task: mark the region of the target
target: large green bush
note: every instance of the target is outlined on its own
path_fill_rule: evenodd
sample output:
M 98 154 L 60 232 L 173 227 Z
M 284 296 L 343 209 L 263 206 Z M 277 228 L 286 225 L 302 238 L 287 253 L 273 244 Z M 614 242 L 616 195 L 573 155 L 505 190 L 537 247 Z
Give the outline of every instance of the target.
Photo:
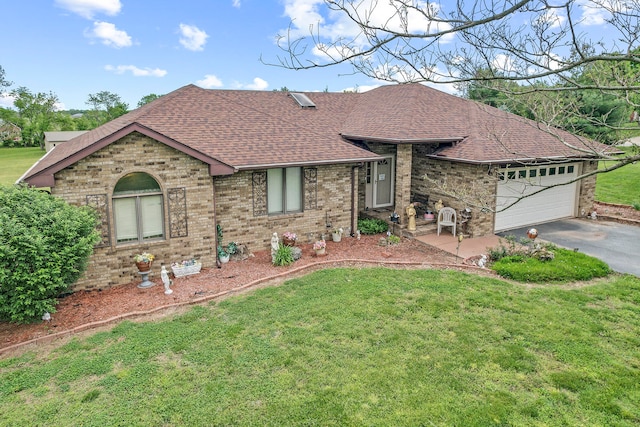
M 97 217 L 94 211 L 89 208 L 72 206 L 60 199 L 41 191 L 22 187 L 10 187 L 0 186 L 0 319 L 20 323 L 37 320 L 46 312 L 54 312 L 58 296 L 66 292 L 85 270 L 94 245 L 100 240 L 96 229 Z

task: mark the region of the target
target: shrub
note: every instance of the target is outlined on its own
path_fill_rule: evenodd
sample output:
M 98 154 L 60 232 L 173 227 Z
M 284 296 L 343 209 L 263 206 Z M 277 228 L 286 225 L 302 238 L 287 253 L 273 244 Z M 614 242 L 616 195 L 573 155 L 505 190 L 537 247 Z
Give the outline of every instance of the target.
M 386 221 L 379 219 L 372 219 L 367 218 L 363 219 L 358 219 L 358 228 L 362 234 L 369 235 L 377 234 L 385 232 L 388 230 L 388 225 Z
M 291 264 L 295 261 L 293 255 L 293 249 L 292 247 L 280 244 L 275 254 L 273 262 L 274 266 L 287 266 Z
M 96 212 L 87 207 L 71 206 L 61 199 L 52 196 L 44 192 L 23 187 L 8 187 L 0 186 L 0 319 L 20 323 L 40 319 L 45 312 L 55 312 L 57 297 L 66 292 L 85 270 L 94 245 L 100 240 L 96 227 L 98 223 Z
M 394 235 L 390 235 L 388 238 L 388 243 L 392 245 L 398 244 L 401 242 L 401 238 L 398 236 Z
M 494 262 L 508 256 L 519 255 L 523 254 L 527 249 L 526 244 L 532 241 L 529 239 L 518 239 L 512 235 L 504 237 L 504 240 L 500 239 L 498 247 L 488 248 L 487 250 L 487 254 L 490 260 Z

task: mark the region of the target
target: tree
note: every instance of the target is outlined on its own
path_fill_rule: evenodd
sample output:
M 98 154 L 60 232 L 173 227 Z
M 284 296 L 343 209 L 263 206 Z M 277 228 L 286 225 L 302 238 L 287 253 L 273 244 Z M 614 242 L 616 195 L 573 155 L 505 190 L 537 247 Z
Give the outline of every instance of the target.
M 20 120 L 18 124 L 22 129 L 22 141 L 25 146 L 42 146 L 44 139 L 44 132 L 48 130 L 55 118 L 56 104 L 59 98 L 51 92 L 47 93 L 40 92 L 35 94 L 25 87 L 19 87 L 11 92 L 14 98 L 14 105 L 18 112 Z
M 140 101 L 138 102 L 137 106 L 138 108 L 143 106 L 161 97 L 163 95 L 158 95 L 153 93 L 142 97 Z
M 85 270 L 94 245 L 100 240 L 96 227 L 98 221 L 96 212 L 86 207 L 80 208 L 68 204 L 61 199 L 42 191 L 21 186 L 11 187 L 0 186 L 0 319 L 21 323 L 40 319 L 45 312 L 54 313 L 57 297 L 66 292 Z
M 128 112 L 128 105 L 122 101 L 119 95 L 106 91 L 102 91 L 95 94 L 90 94 L 86 103 L 92 107 L 92 111 L 87 113 L 89 119 L 92 123 L 91 129 L 112 120 Z
M 12 82 L 6 80 L 5 75 L 5 71 L 1 65 L 0 67 L 0 89 L 4 87 L 8 87 L 12 85 Z M 1 90 L 0 93 L 2 93 Z
M 292 21 L 288 32 L 278 38 L 283 53 L 273 65 L 299 70 L 340 66 L 379 81 L 401 83 L 414 82 L 455 85 L 473 95 L 529 117 L 541 123 L 545 129 L 568 128 L 575 132 L 611 139 L 610 131 L 624 129 L 631 111 L 640 110 L 638 91 L 640 87 L 640 0 L 519 0 L 457 1 L 434 3 L 417 0 L 324 0 L 314 11 L 319 23 L 310 25 L 307 33 Z M 597 173 L 620 167 L 640 159 L 638 152 Z M 587 25 L 594 22 L 606 23 L 606 32 L 597 32 L 591 37 Z M 603 152 L 592 152 L 595 157 L 611 159 Z M 347 29 L 338 35 L 339 29 Z

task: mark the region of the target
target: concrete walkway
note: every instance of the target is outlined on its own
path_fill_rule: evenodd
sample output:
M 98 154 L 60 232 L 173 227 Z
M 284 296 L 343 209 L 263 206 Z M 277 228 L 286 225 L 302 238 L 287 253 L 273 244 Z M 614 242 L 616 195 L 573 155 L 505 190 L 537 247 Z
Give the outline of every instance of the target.
M 434 246 L 440 249 L 465 259 L 487 253 L 487 248 L 496 247 L 499 243 L 500 237 L 495 235 L 491 235 L 473 238 L 465 238 L 459 243 L 456 236 L 453 236 L 451 232 L 443 232 L 439 236 L 435 233 L 415 237 L 415 239 L 429 245 Z

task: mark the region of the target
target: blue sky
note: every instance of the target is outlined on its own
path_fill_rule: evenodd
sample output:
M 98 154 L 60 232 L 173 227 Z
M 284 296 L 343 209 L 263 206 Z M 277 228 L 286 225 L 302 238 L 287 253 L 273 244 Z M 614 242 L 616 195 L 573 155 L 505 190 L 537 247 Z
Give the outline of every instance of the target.
M 58 96 L 63 108 L 85 109 L 89 94 L 105 91 L 116 93 L 133 109 L 143 96 L 151 93 L 164 94 L 190 83 L 209 88 L 274 90 L 283 87 L 303 91 L 329 90 L 336 91 L 372 84 L 370 80 L 362 76 L 338 76 L 350 70 L 337 68 L 299 72 L 261 64 L 260 57 L 275 62 L 279 51 L 274 42 L 276 35 L 286 30 L 292 17 L 303 15 L 306 1 L 256 0 L 24 0 L 2 2 L 2 36 L 0 40 L 0 63 L 14 87 L 24 86 L 33 92 L 52 92 Z M 11 100 L 4 99 L 0 105 L 11 106 Z
M 300 71 L 295 71 L 263 64 L 259 58 L 274 64 L 281 53 L 275 42 L 277 34 L 286 34 L 291 22 L 293 33 L 307 35 L 309 26 L 321 23 L 323 33 L 333 38 L 354 36 L 358 29 L 343 16 L 328 14 L 322 6 L 323 0 L 11 0 L 2 3 L 2 36 L 0 40 L 0 63 L 14 87 L 25 86 L 32 92 L 52 92 L 58 96 L 61 109 L 86 109 L 88 96 L 103 91 L 115 92 L 133 109 L 143 96 L 153 93 L 161 95 L 188 84 L 215 89 L 246 89 L 273 90 L 285 87 L 301 91 L 342 91 L 357 88 L 360 92 L 384 83 L 360 75 L 353 75 L 348 66 Z M 601 9 L 584 6 L 593 0 L 576 0 L 583 30 L 602 31 L 605 25 Z M 386 20 L 389 14 L 387 1 L 379 1 L 374 19 Z M 12 106 L 12 100 L 6 97 L 0 97 L 0 106 Z M 551 15 L 547 18 L 561 23 L 566 17 Z M 424 28 L 424 21 L 411 21 L 415 28 Z M 453 93 L 453 88 L 440 85 L 439 89 Z M 495 58 L 503 62 L 508 65 L 508 58 Z

